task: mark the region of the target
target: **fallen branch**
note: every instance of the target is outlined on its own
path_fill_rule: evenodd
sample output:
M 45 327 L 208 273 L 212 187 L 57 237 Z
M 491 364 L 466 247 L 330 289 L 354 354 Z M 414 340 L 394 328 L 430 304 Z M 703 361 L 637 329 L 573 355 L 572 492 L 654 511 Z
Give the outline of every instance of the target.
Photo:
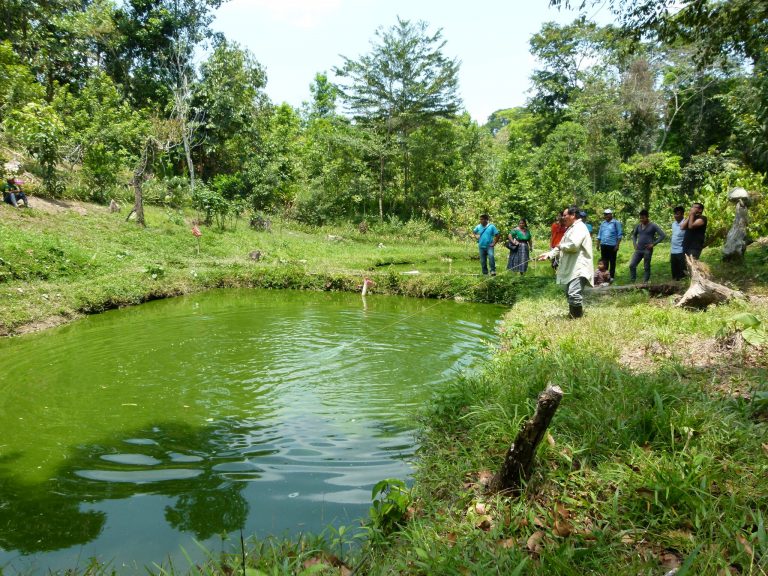
M 670 282 L 661 284 L 641 283 L 619 286 L 615 285 L 594 287 L 588 291 L 592 294 L 599 295 L 603 295 L 640 290 L 646 290 L 652 295 L 659 295 L 659 296 L 675 294 L 681 292 L 685 285 L 678 282 Z
M 532 418 L 524 424 L 507 453 L 501 469 L 492 479 L 489 486 L 490 492 L 505 492 L 517 494 L 521 491 L 522 484 L 530 478 L 537 446 L 542 439 L 558 407 L 563 395 L 562 390 L 557 386 L 548 385 L 545 391 L 539 394 L 536 410 Z
M 719 304 L 735 298 L 738 299 L 746 299 L 745 295 L 741 292 L 712 281 L 708 279 L 706 270 L 699 261 L 690 256 L 686 256 L 686 261 L 691 281 L 689 288 L 675 306 L 702 309 L 711 304 Z

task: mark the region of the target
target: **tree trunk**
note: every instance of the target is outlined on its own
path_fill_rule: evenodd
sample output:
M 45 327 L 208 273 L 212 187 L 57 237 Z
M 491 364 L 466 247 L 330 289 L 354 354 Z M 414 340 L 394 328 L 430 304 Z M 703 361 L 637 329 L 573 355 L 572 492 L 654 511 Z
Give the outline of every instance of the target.
M 505 492 L 519 494 L 522 488 L 522 484 L 529 479 L 532 471 L 536 449 L 544 435 L 564 394 L 558 386 L 548 385 L 546 390 L 539 394 L 536 410 L 532 418 L 524 424 L 507 453 L 501 469 L 492 479 L 489 487 L 492 492 Z
M 132 185 L 134 192 L 134 205 L 127 217 L 126 222 L 130 219 L 133 214 L 136 214 L 136 222 L 140 225 L 144 227 L 146 226 L 144 217 L 143 204 L 143 193 L 142 188 L 143 180 L 143 176 L 138 177 L 135 173 L 132 181 Z
M 704 309 L 709 305 L 722 303 L 734 298 L 742 299 L 746 299 L 743 293 L 714 282 L 710 280 L 706 277 L 706 272 L 699 261 L 690 256 L 686 256 L 686 260 L 691 280 L 690 286 L 676 306 L 681 307 Z
M 735 218 L 732 226 L 727 235 L 726 241 L 724 246 L 722 259 L 726 261 L 733 260 L 742 260 L 746 249 L 746 240 L 748 220 L 748 211 L 747 207 L 743 201 L 739 201 L 736 205 Z
M 384 182 L 384 166 L 385 164 L 383 151 L 380 156 L 380 176 L 379 191 L 378 200 L 379 214 L 379 218 L 383 223 L 383 204 Z
M 188 168 L 190 179 L 190 189 L 192 193 L 194 193 L 195 187 L 195 176 L 194 165 L 191 153 L 191 146 L 189 134 L 186 126 L 184 126 L 183 133 L 183 144 Z
M 589 289 L 590 294 L 597 295 L 607 295 L 622 292 L 629 292 L 639 290 L 647 290 L 651 295 L 658 296 L 665 296 L 680 293 L 685 285 L 678 282 L 672 282 L 652 284 L 653 283 L 641 283 L 618 286 L 613 285 L 607 286 L 599 286 Z
M 133 214 L 136 214 L 136 222 L 143 227 L 146 226 L 145 221 L 143 207 L 143 182 L 145 178 L 145 173 L 149 158 L 151 144 L 148 141 L 145 145 L 140 158 L 134 170 L 131 182 L 134 192 L 134 206 L 127 216 L 126 221 L 130 219 Z

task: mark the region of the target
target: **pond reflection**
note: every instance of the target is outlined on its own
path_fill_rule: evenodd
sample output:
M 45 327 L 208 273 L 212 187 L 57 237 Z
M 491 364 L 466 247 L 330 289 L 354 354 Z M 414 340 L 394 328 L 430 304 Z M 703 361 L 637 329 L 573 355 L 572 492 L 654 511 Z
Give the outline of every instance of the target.
M 0 567 L 33 573 L 70 568 L 93 556 L 126 573 L 196 552 L 192 537 L 215 549 L 220 538 L 240 532 L 259 535 L 320 531 L 329 523 L 353 524 L 367 514 L 371 485 L 385 477 L 407 477 L 413 452 L 413 414 L 438 386 L 486 356 L 501 310 L 495 307 L 368 296 L 364 309 L 359 295 L 230 290 L 158 302 L 96 316 L 49 332 L 0 342 Z

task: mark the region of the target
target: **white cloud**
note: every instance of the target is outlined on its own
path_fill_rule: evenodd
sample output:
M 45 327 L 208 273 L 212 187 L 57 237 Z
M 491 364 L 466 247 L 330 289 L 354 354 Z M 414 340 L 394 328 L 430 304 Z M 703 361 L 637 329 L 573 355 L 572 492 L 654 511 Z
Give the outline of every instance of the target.
M 268 14 L 271 18 L 297 28 L 308 29 L 316 28 L 332 15 L 340 10 L 343 0 L 231 0 L 223 5 L 222 9 L 242 11 L 246 10 L 252 14 L 256 12 Z

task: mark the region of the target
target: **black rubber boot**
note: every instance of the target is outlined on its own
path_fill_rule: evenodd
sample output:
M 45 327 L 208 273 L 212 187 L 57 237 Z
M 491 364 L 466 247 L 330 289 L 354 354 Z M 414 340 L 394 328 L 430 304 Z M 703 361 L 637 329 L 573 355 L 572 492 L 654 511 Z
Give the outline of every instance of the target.
M 583 308 L 580 304 L 579 306 L 569 305 L 569 315 L 571 319 L 581 318 L 583 315 Z

